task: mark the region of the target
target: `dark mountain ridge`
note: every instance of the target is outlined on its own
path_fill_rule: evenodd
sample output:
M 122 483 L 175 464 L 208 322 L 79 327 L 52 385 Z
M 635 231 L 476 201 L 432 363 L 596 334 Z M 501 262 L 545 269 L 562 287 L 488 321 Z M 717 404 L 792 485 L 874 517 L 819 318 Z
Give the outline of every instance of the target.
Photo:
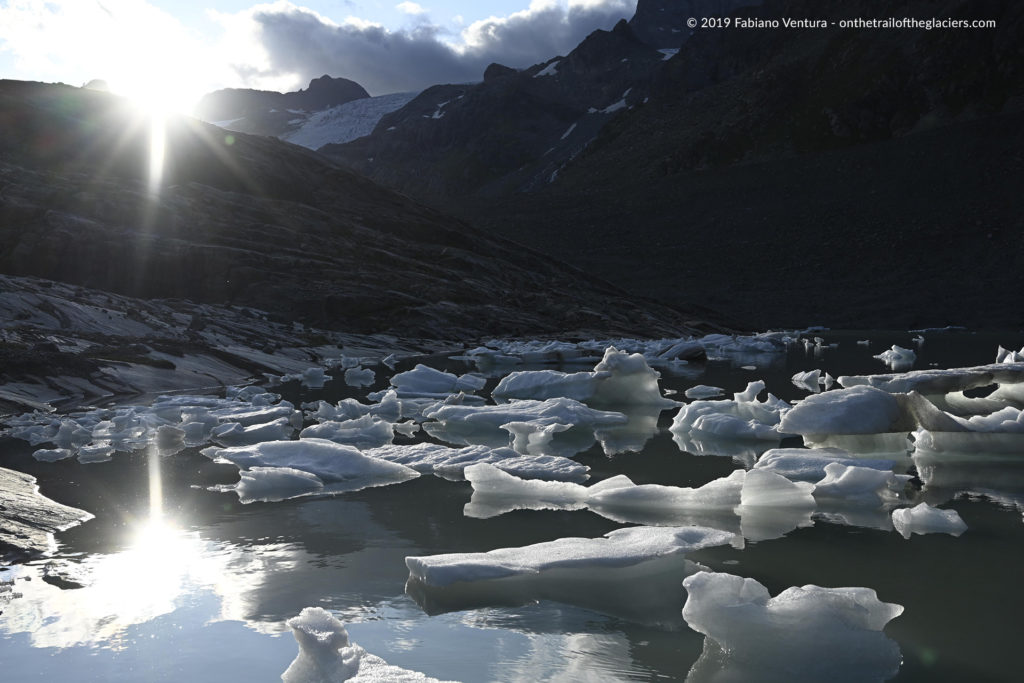
M 645 295 L 678 305 L 707 304 L 755 326 L 1019 326 L 1024 320 L 1011 294 L 1019 288 L 1020 252 L 1010 238 L 1022 229 L 1018 188 L 1023 187 L 1021 113 L 1024 108 L 1024 7 L 1020 3 L 961 0 L 907 0 L 886 4 L 884 17 L 995 21 L 991 28 L 842 28 L 841 19 L 878 17 L 878 3 L 769 0 L 760 6 L 726 9 L 731 19 L 825 18 L 834 23 L 823 29 L 700 29 L 692 31 L 670 59 L 657 62 L 642 87 L 600 125 L 586 131 L 558 165 L 497 169 L 501 182 L 460 184 L 442 163 L 439 174 L 455 179 L 439 191 L 392 171 L 420 158 L 462 158 L 485 140 L 421 136 L 414 154 L 387 140 L 384 129 L 350 146 L 351 157 L 325 150 L 360 171 L 493 231 L 525 242 Z M 673 17 L 665 26 L 671 35 L 678 14 L 642 3 L 629 29 L 639 43 L 638 16 L 649 35 L 657 13 Z M 535 125 L 527 119 L 520 124 L 502 122 L 506 145 L 515 147 Z
M 252 306 L 288 319 L 347 332 L 377 332 L 442 339 L 474 338 L 483 335 L 548 334 L 585 330 L 658 335 L 684 330 L 686 316 L 665 307 L 628 298 L 615 287 L 499 237 L 488 235 L 340 168 L 313 152 L 271 139 L 233 133 L 183 117 L 167 120 L 166 154 L 158 182 L 151 180 L 151 130 L 129 104 L 109 94 L 55 85 L 0 80 L 0 273 L 47 278 L 130 296 Z

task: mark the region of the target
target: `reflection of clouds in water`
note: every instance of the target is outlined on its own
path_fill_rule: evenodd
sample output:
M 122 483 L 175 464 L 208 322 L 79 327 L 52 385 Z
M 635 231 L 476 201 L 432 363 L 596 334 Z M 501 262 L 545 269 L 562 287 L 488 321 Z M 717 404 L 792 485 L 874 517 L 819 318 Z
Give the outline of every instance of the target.
M 79 564 L 88 585 L 75 590 L 61 590 L 42 581 L 37 566 L 17 567 L 20 576 L 33 579 L 17 582 L 22 597 L 11 602 L 5 610 L 4 630 L 10 633 L 28 632 L 35 647 L 65 647 L 102 644 L 115 650 L 125 646 L 119 642 L 131 626 L 144 623 L 174 611 L 185 596 L 199 588 L 214 592 L 223 598 L 222 618 L 234 618 L 230 613 L 245 602 L 235 598 L 248 592 L 258 574 L 251 553 L 219 549 L 211 542 L 202 540 L 197 533 L 186 533 L 169 526 L 156 524 L 140 527 L 133 542 L 119 553 L 90 556 Z

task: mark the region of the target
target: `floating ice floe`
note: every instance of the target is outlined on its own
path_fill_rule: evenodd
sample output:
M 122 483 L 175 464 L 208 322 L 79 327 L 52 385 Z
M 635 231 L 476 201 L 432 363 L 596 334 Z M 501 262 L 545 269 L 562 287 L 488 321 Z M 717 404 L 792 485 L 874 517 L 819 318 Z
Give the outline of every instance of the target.
M 907 393 L 913 391 L 923 395 L 940 409 L 962 415 L 990 413 L 1006 406 L 1024 407 L 1024 362 L 1012 362 L 1005 356 L 1004 361 L 989 365 L 946 369 L 932 369 L 893 374 L 842 376 L 837 381 L 844 387 L 868 385 L 891 393 Z M 963 391 L 997 385 L 988 396 L 981 398 L 968 398 Z
M 375 380 L 375 373 L 372 369 L 366 368 L 347 368 L 344 374 L 344 380 L 347 385 L 353 387 L 361 387 L 371 385 Z
M 463 513 L 471 517 L 488 518 L 519 509 L 589 510 L 618 522 L 668 526 L 689 524 L 728 529 L 753 540 L 776 538 L 799 526 L 809 525 L 815 501 L 811 494 L 815 485 L 803 482 L 792 482 L 772 472 L 735 470 L 731 475 L 710 482 L 698 488 L 678 487 L 650 484 L 638 485 L 622 474 L 586 487 L 566 482 L 526 481 L 486 465 L 475 465 L 465 469 L 465 477 L 473 486 L 473 494 Z
M 299 381 L 304 388 L 315 389 L 323 388 L 327 381 L 331 381 L 331 377 L 327 375 L 323 367 L 311 367 L 301 372 L 283 375 L 272 379 L 281 384 L 292 381 Z
M 809 396 L 783 415 L 779 427 L 782 431 L 802 435 L 805 444 L 820 447 L 834 446 L 856 453 L 883 453 L 893 455 L 904 454 L 912 448 L 907 437 L 920 426 L 942 431 L 966 431 L 965 427 L 916 392 L 908 394 L 892 394 L 874 387 L 861 385 Z
M 892 514 L 892 521 L 895 528 L 906 540 L 913 534 L 945 533 L 954 536 L 959 536 L 968 528 L 955 510 L 944 510 L 930 506 L 923 502 L 914 507 L 894 510 Z
M 322 439 L 311 438 L 294 441 L 276 441 L 247 446 L 224 448 L 211 447 L 203 450 L 203 454 L 217 462 L 234 464 L 241 470 L 249 470 L 244 482 L 234 485 L 215 487 L 216 491 L 236 491 L 241 496 L 245 492 L 259 491 L 262 500 L 282 500 L 297 495 L 296 488 L 312 487 L 313 482 L 306 477 L 302 483 L 294 472 L 282 472 L 282 468 L 303 472 L 314 476 L 322 482 L 324 488 L 304 490 L 301 495 L 314 491 L 322 493 L 335 493 L 400 483 L 419 476 L 418 472 L 402 465 L 367 456 L 355 448 Z M 274 483 L 282 485 L 278 496 L 273 492 Z
M 497 405 L 474 405 L 440 404 L 424 410 L 424 417 L 434 421 L 423 424 L 428 434 L 448 443 L 463 445 L 481 444 L 497 447 L 511 444 L 520 452 L 534 454 L 572 455 L 589 447 L 595 440 L 594 431 L 599 428 L 626 424 L 629 420 L 623 413 L 593 409 L 571 398 L 553 398 L 542 401 L 532 400 L 517 400 Z
M 916 354 L 913 350 L 904 348 L 897 345 L 893 345 L 890 349 L 872 357 L 888 365 L 892 370 L 900 372 L 911 369 L 916 359 Z
M 718 386 L 701 385 L 697 385 L 688 389 L 684 392 L 685 398 L 693 400 L 714 398 L 724 394 L 724 390 Z
M 480 445 L 456 448 L 430 443 L 382 446 L 364 451 L 364 455 L 404 465 L 422 473 L 431 473 L 443 478 L 457 481 L 465 479 L 464 472 L 467 467 L 485 463 L 511 475 L 525 479 L 536 479 L 575 482 L 585 481 L 589 476 L 589 467 L 563 457 L 547 455 L 523 455 L 507 447 L 495 448 Z
M 487 382 L 483 376 L 473 373 L 467 373 L 459 376 L 417 363 L 414 369 L 394 375 L 389 381 L 399 398 L 423 398 L 442 399 L 453 394 L 463 393 L 470 394 L 483 388 Z M 370 394 L 371 401 L 375 398 L 375 394 Z
M 752 579 L 722 573 L 700 572 L 686 578 L 683 583 L 688 595 L 682 614 L 690 628 L 707 636 L 703 653 L 691 670 L 688 681 L 847 681 L 851 682 L 882 681 L 896 674 L 901 663 L 901 653 L 895 642 L 886 637 L 882 629 L 891 620 L 903 612 L 902 605 L 880 602 L 874 590 L 861 587 L 827 588 L 811 585 L 789 588 L 773 598 L 762 584 Z
M 820 392 L 822 388 L 829 389 L 834 384 L 835 380 L 827 373 L 822 374 L 821 369 L 816 369 L 809 371 L 796 373 L 792 376 L 791 380 L 793 384 L 801 388 L 814 393 Z
M 662 396 L 658 383 L 660 374 L 649 366 L 642 355 L 621 352 L 613 347 L 608 347 L 603 358 L 591 372 L 568 373 L 552 370 L 525 371 L 513 372 L 502 379 L 492 392 L 494 399 L 530 399 L 539 400 L 564 397 L 591 404 L 606 406 L 658 406 L 668 408 L 679 404 Z
M 826 465 L 837 463 L 846 466 L 866 467 L 881 471 L 892 471 L 896 464 L 894 460 L 857 458 L 852 456 L 848 451 L 836 448 L 779 448 L 766 451 L 754 466 L 755 469 L 762 469 L 775 472 L 795 481 L 817 482 L 826 476 Z
M 473 553 L 406 558 L 411 573 L 405 589 L 427 613 L 432 614 L 491 606 L 528 604 L 546 600 L 578 606 L 635 622 L 670 629 L 682 629 L 681 609 L 685 596 L 679 587 L 680 579 L 703 568 L 685 557 L 691 551 L 729 543 L 732 535 L 723 531 L 693 527 L 674 528 L 632 527 L 614 531 L 601 538 L 569 538 L 518 548 L 506 548 L 485 553 Z
M 567 538 L 516 548 L 504 548 L 481 553 L 463 553 L 405 558 L 410 576 L 405 590 L 430 613 L 495 605 L 519 605 L 546 599 L 581 606 L 645 623 L 671 623 L 678 620 L 664 608 L 673 600 L 657 587 L 678 591 L 678 579 L 701 568 L 685 559 L 686 553 L 704 548 L 728 544 L 734 539 L 732 533 L 701 527 L 640 527 L 620 528 L 599 538 Z
M 210 433 L 211 440 L 222 446 L 237 446 L 252 445 L 267 441 L 274 441 L 290 439 L 296 431 L 287 418 L 282 417 L 268 423 L 245 426 L 236 422 L 221 424 L 213 428 Z
M 404 683 L 441 683 L 437 680 L 421 673 L 390 665 L 380 657 L 367 653 L 361 646 L 350 642 L 345 625 L 321 607 L 307 607 L 297 616 L 287 621 L 299 646 L 299 653 L 280 678 L 286 683 L 381 683 L 385 682 Z
M 352 398 L 344 399 L 335 404 L 322 400 L 311 403 L 303 404 L 306 416 L 310 419 L 321 421 L 338 421 L 353 420 L 368 415 L 390 422 L 396 422 L 405 416 L 403 409 L 403 401 L 399 399 L 394 389 L 382 393 L 379 402 L 371 404 L 364 404 Z M 425 403 L 433 405 L 437 402 L 432 399 Z
M 769 393 L 764 401 L 757 401 L 757 395 L 766 388 L 763 381 L 750 382 L 743 392 L 735 393 L 732 400 L 698 400 L 684 405 L 674 418 L 670 429 L 678 445 L 686 451 L 690 441 L 706 438 L 717 440 L 756 440 L 777 443 L 784 435 L 779 428 L 781 417 L 793 407 Z
M 323 421 L 317 424 L 308 426 L 300 432 L 300 439 L 317 438 L 325 439 L 341 444 L 346 444 L 362 449 L 378 447 L 393 443 L 395 430 L 393 424 L 370 414 L 366 414 L 358 418 L 340 421 Z

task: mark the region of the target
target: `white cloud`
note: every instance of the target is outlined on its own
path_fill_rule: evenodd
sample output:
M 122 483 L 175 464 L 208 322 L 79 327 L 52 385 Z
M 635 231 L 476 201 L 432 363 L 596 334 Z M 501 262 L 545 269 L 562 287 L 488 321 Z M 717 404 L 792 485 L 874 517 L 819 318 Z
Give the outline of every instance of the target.
M 339 23 L 288 0 L 276 0 L 231 13 L 208 10 L 207 15 L 221 31 L 217 37 L 201 38 L 167 13 L 142 0 L 6 0 L 0 6 L 0 47 L 17 67 L 7 77 L 65 81 L 76 85 L 101 77 L 122 90 L 154 89 L 181 93 L 174 96 L 192 98 L 218 87 L 252 87 L 285 91 L 304 87 L 311 79 L 324 74 L 354 79 L 374 94 L 422 89 L 436 83 L 478 81 L 489 62 L 522 68 L 568 52 L 595 28 L 609 29 L 618 19 L 631 16 L 637 0 L 533 0 L 526 10 L 444 29 L 419 13 L 415 27 L 392 31 L 379 24 L 351 16 Z M 408 13 L 425 9 L 411 0 L 397 6 Z
M 420 15 L 425 14 L 427 10 L 417 3 L 407 1 L 396 5 L 396 9 L 403 13 L 413 15 Z
M 632 16 L 637 0 L 533 0 L 528 8 L 504 17 L 491 17 L 468 25 L 459 33 L 448 33 L 438 26 L 422 22 L 414 28 L 392 32 L 377 24 L 349 20 L 340 25 L 286 0 L 281 0 L 229 15 L 219 15 L 228 32 L 244 36 L 249 46 L 238 51 L 233 66 L 249 87 L 264 87 L 273 82 L 278 90 L 304 86 L 310 79 L 326 73 L 355 80 L 374 94 L 421 89 L 435 83 L 479 81 L 486 66 L 493 61 L 520 68 L 569 52 L 594 29 L 609 29 L 620 19 Z
M 7 76 L 68 82 L 77 86 L 95 78 L 105 79 L 115 91 L 142 99 L 164 100 L 166 104 L 178 103 L 186 107 L 215 81 L 198 79 L 197 74 L 207 78 L 228 77 L 228 73 L 217 74 L 217 65 L 206 47 L 174 17 L 142 0 L 105 0 L 101 3 L 76 0 L 12 0 L 0 7 L 0 47 L 14 57 L 15 73 Z

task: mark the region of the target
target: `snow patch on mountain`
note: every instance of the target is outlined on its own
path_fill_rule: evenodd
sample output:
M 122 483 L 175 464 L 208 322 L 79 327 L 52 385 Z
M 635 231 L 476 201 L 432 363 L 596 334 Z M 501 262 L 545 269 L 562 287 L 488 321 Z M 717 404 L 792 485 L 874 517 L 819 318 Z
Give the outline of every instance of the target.
M 383 116 L 400 108 L 413 99 L 419 93 L 413 92 L 406 92 L 359 99 L 314 113 L 296 129 L 281 136 L 283 140 L 314 150 L 331 143 L 344 143 L 370 134 Z

